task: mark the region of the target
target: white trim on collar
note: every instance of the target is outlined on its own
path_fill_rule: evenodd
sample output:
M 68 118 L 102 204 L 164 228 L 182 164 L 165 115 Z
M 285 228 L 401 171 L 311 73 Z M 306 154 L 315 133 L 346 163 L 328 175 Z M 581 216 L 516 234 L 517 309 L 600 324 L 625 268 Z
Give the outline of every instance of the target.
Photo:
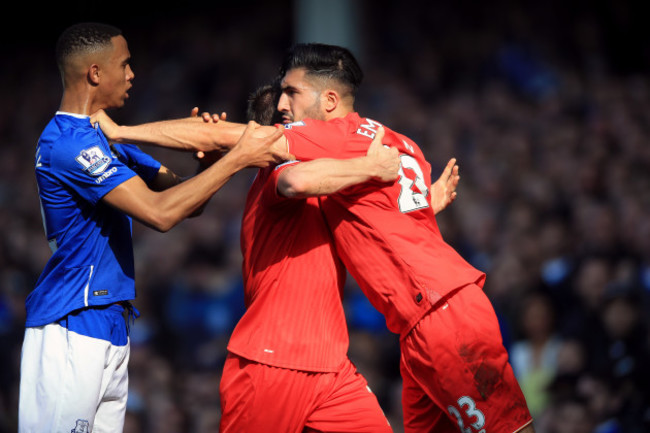
M 54 114 L 59 115 L 65 115 L 81 119 L 90 118 L 90 116 L 88 115 L 84 115 L 80 114 L 72 113 L 62 111 L 58 111 Z

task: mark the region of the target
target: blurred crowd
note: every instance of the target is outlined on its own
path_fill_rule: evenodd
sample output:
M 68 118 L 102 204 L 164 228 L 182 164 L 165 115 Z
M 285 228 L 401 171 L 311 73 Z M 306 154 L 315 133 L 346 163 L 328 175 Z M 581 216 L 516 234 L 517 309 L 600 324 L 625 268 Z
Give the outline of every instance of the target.
M 521 9 L 502 1 L 502 9 L 476 5 L 470 14 L 462 7 L 436 4 L 411 8 L 382 1 L 364 3 L 360 60 L 367 75 L 357 102 L 357 111 L 411 137 L 420 144 L 431 163 L 435 180 L 450 157 L 457 157 L 461 176 L 457 200 L 437 218 L 445 239 L 471 263 L 488 274 L 485 289 L 499 316 L 504 342 L 540 433 L 641 433 L 650 431 L 650 156 L 650 79 L 642 35 L 617 40 L 617 28 L 635 18 L 616 8 L 609 17 L 611 28 L 578 2 L 564 15 L 527 1 Z M 243 311 L 239 225 L 247 189 L 255 171 L 245 169 L 211 200 L 203 215 L 162 234 L 134 223 L 138 320 L 132 326 L 129 400 L 125 432 L 218 432 L 220 372 L 229 335 Z M 121 123 L 134 123 L 188 115 L 193 105 L 212 112 L 226 111 L 230 119 L 243 122 L 247 95 L 275 75 L 283 52 L 292 42 L 291 12 L 282 8 L 260 5 L 261 11 L 211 11 L 200 17 L 162 16 L 111 22 L 123 28 L 133 56 L 134 87 L 126 107 L 113 115 Z M 43 232 L 33 169 L 33 152 L 41 130 L 57 108 L 61 91 L 52 46 L 60 28 L 46 42 L 16 47 L 0 73 L 3 98 L 0 119 L 0 395 L 0 432 L 15 431 L 19 363 L 24 323 L 24 302 L 50 253 Z M 344 301 L 351 335 L 350 357 L 366 377 L 397 433 L 401 431 L 398 337 L 387 332 L 384 320 L 369 304 L 349 277 Z M 182 175 L 191 175 L 196 166 L 190 154 L 144 148 Z

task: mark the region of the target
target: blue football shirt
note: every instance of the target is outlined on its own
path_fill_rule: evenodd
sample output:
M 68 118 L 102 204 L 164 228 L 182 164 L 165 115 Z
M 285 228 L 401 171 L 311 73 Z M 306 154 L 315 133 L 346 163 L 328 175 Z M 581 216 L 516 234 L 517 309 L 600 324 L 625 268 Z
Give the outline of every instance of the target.
M 52 322 L 79 308 L 103 305 L 135 299 L 134 267 L 131 218 L 101 201 L 102 197 L 118 185 L 138 174 L 146 181 L 151 180 L 160 169 L 161 164 L 132 145 L 116 145 L 112 148 L 99 128 L 93 128 L 87 116 L 58 112 L 44 130 L 39 140 L 35 158 L 35 168 L 45 232 L 53 253 L 26 302 L 26 326 L 41 326 Z

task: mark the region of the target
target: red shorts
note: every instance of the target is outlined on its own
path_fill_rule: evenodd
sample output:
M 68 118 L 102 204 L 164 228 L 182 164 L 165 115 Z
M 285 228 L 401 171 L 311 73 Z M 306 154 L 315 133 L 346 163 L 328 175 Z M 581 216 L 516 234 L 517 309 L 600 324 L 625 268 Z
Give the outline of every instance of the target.
M 481 433 L 492 432 L 513 433 L 528 425 L 532 420 L 525 400 L 508 360 L 508 355 L 503 345 L 496 315 L 489 300 L 481 288 L 470 284 L 454 294 L 424 317 L 401 342 L 401 360 L 400 367 L 403 380 L 403 392 L 402 399 L 405 429 L 405 433 L 426 432 L 454 432 Z
M 251 361 L 228 353 L 220 386 L 222 412 L 220 426 L 220 433 L 255 433 L 273 431 L 291 433 L 300 433 L 306 431 L 388 433 L 392 430 L 375 396 L 370 390 L 365 379 L 356 370 L 355 366 L 348 360 L 338 373 L 318 373 L 279 368 Z

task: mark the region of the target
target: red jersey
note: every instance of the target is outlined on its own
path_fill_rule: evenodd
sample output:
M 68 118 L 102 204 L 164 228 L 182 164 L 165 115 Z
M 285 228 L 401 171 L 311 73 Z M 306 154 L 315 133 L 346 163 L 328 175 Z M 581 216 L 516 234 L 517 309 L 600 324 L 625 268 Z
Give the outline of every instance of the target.
M 372 181 L 351 187 L 332 195 L 320 198 L 321 206 L 334 236 L 338 255 L 376 309 L 385 316 L 389 330 L 404 336 L 439 299 L 455 289 L 471 283 L 482 285 L 485 275 L 470 265 L 449 245 L 443 240 L 430 204 L 431 168 L 415 142 L 385 127 L 384 143 L 396 148 L 400 151 L 401 165 L 399 179 L 389 184 Z M 309 119 L 286 126 L 285 132 L 289 145 L 289 151 L 299 160 L 309 160 L 324 157 L 343 159 L 365 155 L 380 123 L 367 118 L 361 118 L 356 112 L 327 122 Z
M 346 361 L 349 341 L 341 299 L 346 270 L 336 256 L 332 238 L 316 199 L 297 200 L 280 197 L 277 193 L 277 177 L 286 165 L 260 169 L 250 189 L 245 206 L 241 232 L 246 311 L 234 330 L 227 350 L 247 359 L 273 366 L 301 370 L 321 372 L 335 372 Z

